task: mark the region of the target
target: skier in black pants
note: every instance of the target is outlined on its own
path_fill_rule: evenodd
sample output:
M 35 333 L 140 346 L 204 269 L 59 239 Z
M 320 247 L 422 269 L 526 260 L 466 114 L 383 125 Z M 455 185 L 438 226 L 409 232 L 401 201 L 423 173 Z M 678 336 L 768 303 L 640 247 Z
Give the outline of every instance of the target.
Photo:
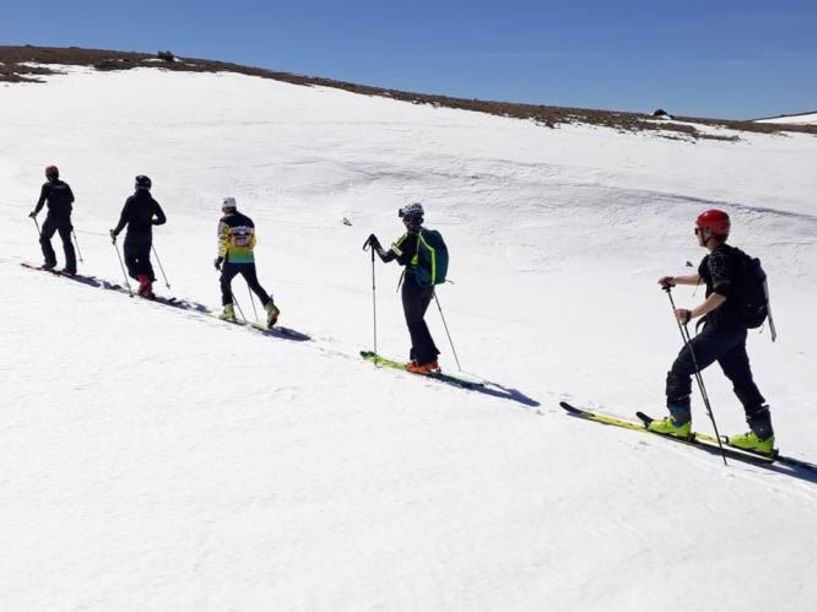
M 59 171 L 56 166 L 50 165 L 44 170 L 47 181 L 42 187 L 40 196 L 34 210 L 28 216 L 34 219 L 47 201 L 48 212 L 40 233 L 40 242 L 45 261 L 42 268 L 50 270 L 56 266 L 56 255 L 51 243 L 52 236 L 58 232 L 63 244 L 65 259 L 65 266 L 60 272 L 69 275 L 76 275 L 76 257 L 71 235 L 73 229 L 70 218 L 74 196 L 69 185 L 63 181 L 59 180 Z
M 679 323 L 686 324 L 693 318 L 705 316 L 703 330 L 682 349 L 667 376 L 666 385 L 667 405 L 670 415 L 664 419 L 651 422 L 648 429 L 660 433 L 685 438 L 691 434 L 691 414 L 690 409 L 691 377 L 696 371 L 695 362 L 702 369 L 717 361 L 733 385 L 734 391 L 744 408 L 750 432 L 728 438 L 733 446 L 770 455 L 774 447 L 774 435 L 768 406 L 754 382 L 746 350 L 747 328 L 741 321 L 737 305 L 737 292 L 741 281 L 739 251 L 726 244 L 731 225 L 727 214 L 718 210 L 708 210 L 697 217 L 695 232 L 699 245 L 711 251 L 700 264 L 697 274 L 676 277 L 664 276 L 658 282 L 665 289 L 679 284 L 696 285 L 703 281 L 706 286 L 706 301 L 691 310 L 676 308 L 675 315 Z
M 140 175 L 135 178 L 135 193 L 127 199 L 121 213 L 119 222 L 115 228 L 109 231 L 114 244 L 118 235 L 127 224 L 128 228 L 124 243 L 124 256 L 129 275 L 139 282 L 138 293 L 144 297 L 153 298 L 152 283 L 156 280 L 150 259 L 150 253 L 152 246 L 152 226 L 165 224 L 166 217 L 158 202 L 149 194 L 153 182 L 146 176 Z
M 439 351 L 436 346 L 424 319 L 428 307 L 434 296 L 434 285 L 422 281 L 428 274 L 421 269 L 417 255 L 419 238 L 424 218 L 423 206 L 419 203 L 412 203 L 400 209 L 399 214 L 405 225 L 406 233 L 392 245 L 388 251 L 384 250 L 374 234 L 370 235 L 368 242 L 385 264 L 396 259 L 401 266 L 405 266 L 401 295 L 405 318 L 411 339 L 410 361 L 406 365 L 406 370 L 416 373 L 427 373 L 439 369 L 438 360 Z
M 256 294 L 263 305 L 267 314 L 267 326 L 271 327 L 277 322 L 280 312 L 269 295 L 258 282 L 253 250 L 256 244 L 256 239 L 253 220 L 238 212 L 235 197 L 225 197 L 222 203 L 222 215 L 218 227 L 218 256 L 214 262 L 215 268 L 221 271 L 220 283 L 222 298 L 223 311 L 219 318 L 230 321 L 236 321 L 231 286 L 231 282 L 236 275 L 241 274 L 252 291 Z

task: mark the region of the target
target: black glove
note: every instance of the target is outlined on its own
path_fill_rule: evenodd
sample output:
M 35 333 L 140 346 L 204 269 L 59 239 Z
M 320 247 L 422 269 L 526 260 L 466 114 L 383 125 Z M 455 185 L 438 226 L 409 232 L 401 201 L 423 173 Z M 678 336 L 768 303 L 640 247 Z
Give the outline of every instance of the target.
M 662 289 L 667 290 L 670 288 L 675 286 L 674 277 L 670 276 L 664 276 L 658 281 L 662 288 Z
M 37 211 L 33 211 L 27 216 L 30 218 L 36 218 L 37 214 Z
M 214 265 L 217 270 L 221 270 L 221 266 L 224 260 L 224 256 L 218 256 L 214 261 Z
M 375 234 L 370 234 L 366 242 L 367 245 L 371 246 L 374 250 L 379 251 L 383 249 L 378 239 Z
M 118 235 L 114 229 L 110 229 L 112 230 L 109 230 L 109 233 L 113 244 L 116 244 L 116 240 Z

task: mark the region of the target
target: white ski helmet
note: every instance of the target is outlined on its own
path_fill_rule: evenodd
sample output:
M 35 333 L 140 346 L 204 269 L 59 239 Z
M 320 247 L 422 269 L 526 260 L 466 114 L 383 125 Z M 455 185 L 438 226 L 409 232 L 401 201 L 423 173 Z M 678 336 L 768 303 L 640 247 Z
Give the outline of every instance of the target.
M 222 205 L 222 211 L 226 211 L 230 210 L 234 211 L 237 210 L 237 206 L 235 197 L 229 196 L 223 198 Z
M 422 204 L 418 202 L 414 202 L 401 207 L 398 212 L 398 217 L 412 220 L 416 220 L 422 222 L 424 216 L 424 212 Z

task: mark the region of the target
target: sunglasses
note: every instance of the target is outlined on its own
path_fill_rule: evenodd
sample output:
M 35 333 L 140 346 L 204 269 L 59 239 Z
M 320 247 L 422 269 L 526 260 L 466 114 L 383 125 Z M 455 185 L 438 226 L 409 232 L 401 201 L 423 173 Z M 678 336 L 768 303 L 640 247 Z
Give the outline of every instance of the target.
M 696 236 L 700 235 L 703 230 L 699 227 L 695 227 L 697 228 L 694 228 L 694 233 Z

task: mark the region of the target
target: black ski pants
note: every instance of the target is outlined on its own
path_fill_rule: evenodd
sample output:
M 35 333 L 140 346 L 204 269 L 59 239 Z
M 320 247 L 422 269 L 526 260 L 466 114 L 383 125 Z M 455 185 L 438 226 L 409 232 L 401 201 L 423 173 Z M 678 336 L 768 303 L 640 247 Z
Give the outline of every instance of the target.
M 690 413 L 691 377 L 696 373 L 695 360 L 701 371 L 717 360 L 726 377 L 732 382 L 734 392 L 744 408 L 749 423 L 758 434 L 765 430 L 763 426 L 767 425 L 770 433 L 771 426 L 768 408 L 764 406 L 765 401 L 754 381 L 746 348 L 747 330 L 735 323 L 717 321 L 705 324 L 701 332 L 691 339 L 690 343 L 681 350 L 667 376 L 666 383 L 667 406 Z M 755 429 L 756 424 L 761 427 L 761 432 Z
M 156 280 L 150 259 L 150 255 L 152 244 L 152 234 L 138 233 L 129 233 L 126 236 L 124 243 L 124 257 L 130 278 L 138 279 L 139 275 L 144 274 L 148 276 L 151 283 Z
M 65 259 L 65 268 L 70 271 L 76 271 L 76 256 L 71 236 L 72 228 L 70 217 L 60 217 L 49 214 L 46 217 L 41 230 L 40 242 L 45 261 L 45 264 L 52 267 L 56 265 L 56 255 L 51 243 L 54 234 L 58 232 L 63 244 Z
M 223 262 L 221 270 L 220 284 L 222 295 L 222 305 L 225 306 L 233 302 L 231 287 L 232 280 L 236 275 L 240 274 L 245 280 L 250 289 L 257 295 L 262 304 L 266 307 L 271 298 L 260 284 L 257 278 L 256 267 L 254 263 L 239 263 Z
M 402 286 L 402 301 L 406 322 L 411 338 L 410 359 L 422 364 L 434 361 L 439 354 L 425 321 L 424 316 L 434 294 L 434 286 L 425 287 L 420 285 L 410 277 L 406 277 Z

